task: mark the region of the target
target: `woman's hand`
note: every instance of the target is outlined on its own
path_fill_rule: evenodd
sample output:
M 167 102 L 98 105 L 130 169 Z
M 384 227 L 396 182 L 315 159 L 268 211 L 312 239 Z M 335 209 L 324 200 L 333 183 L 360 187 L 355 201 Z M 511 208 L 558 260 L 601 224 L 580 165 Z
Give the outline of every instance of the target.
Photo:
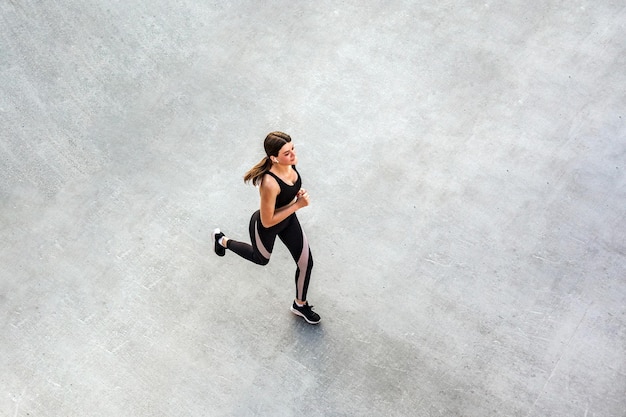
M 301 208 L 305 207 L 309 205 L 309 192 L 302 188 L 298 191 L 296 204 L 298 204 L 300 208 Z

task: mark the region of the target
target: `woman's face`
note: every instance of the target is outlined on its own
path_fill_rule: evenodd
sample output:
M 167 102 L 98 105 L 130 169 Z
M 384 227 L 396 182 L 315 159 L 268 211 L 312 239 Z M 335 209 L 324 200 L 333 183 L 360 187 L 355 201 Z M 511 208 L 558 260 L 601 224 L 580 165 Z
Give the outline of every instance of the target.
M 282 146 L 276 158 L 280 164 L 285 165 L 297 165 L 297 156 L 293 142 L 289 142 Z

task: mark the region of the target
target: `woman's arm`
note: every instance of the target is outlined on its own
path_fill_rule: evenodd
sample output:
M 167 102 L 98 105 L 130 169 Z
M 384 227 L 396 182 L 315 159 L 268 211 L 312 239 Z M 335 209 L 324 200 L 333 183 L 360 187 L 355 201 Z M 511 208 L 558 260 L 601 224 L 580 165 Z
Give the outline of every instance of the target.
M 260 217 L 262 225 L 267 228 L 274 226 L 284 220 L 299 209 L 308 206 L 309 202 L 309 195 L 303 188 L 299 191 L 295 201 L 288 205 L 275 210 L 275 205 L 276 199 L 280 191 L 280 187 L 274 178 L 268 175 L 263 178 L 259 188 L 260 196 Z

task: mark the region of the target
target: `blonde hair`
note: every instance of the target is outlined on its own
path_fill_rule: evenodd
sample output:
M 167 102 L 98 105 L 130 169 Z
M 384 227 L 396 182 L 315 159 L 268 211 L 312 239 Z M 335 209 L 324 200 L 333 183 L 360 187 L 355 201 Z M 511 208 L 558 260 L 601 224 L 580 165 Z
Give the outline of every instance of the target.
M 291 137 L 285 133 L 276 131 L 268 134 L 264 141 L 264 147 L 266 156 L 249 170 L 245 174 L 243 178 L 245 183 L 252 181 L 253 185 L 258 185 L 262 179 L 263 175 L 269 171 L 272 165 L 270 158 L 272 156 L 277 156 L 281 148 L 287 143 L 291 142 Z

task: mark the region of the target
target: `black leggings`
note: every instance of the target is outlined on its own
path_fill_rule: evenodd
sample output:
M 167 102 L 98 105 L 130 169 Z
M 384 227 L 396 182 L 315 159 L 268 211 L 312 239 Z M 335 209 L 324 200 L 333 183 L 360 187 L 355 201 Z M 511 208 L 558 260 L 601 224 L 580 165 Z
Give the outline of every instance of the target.
M 313 260 L 307 238 L 297 218 L 295 213 L 291 215 L 280 223 L 269 228 L 265 228 L 260 222 L 260 211 L 257 210 L 251 217 L 249 229 L 252 245 L 229 239 L 226 247 L 240 256 L 250 261 L 260 265 L 268 264 L 277 235 L 288 249 L 296 263 L 297 267 L 295 275 L 296 293 L 296 298 L 305 301 L 313 265 Z

